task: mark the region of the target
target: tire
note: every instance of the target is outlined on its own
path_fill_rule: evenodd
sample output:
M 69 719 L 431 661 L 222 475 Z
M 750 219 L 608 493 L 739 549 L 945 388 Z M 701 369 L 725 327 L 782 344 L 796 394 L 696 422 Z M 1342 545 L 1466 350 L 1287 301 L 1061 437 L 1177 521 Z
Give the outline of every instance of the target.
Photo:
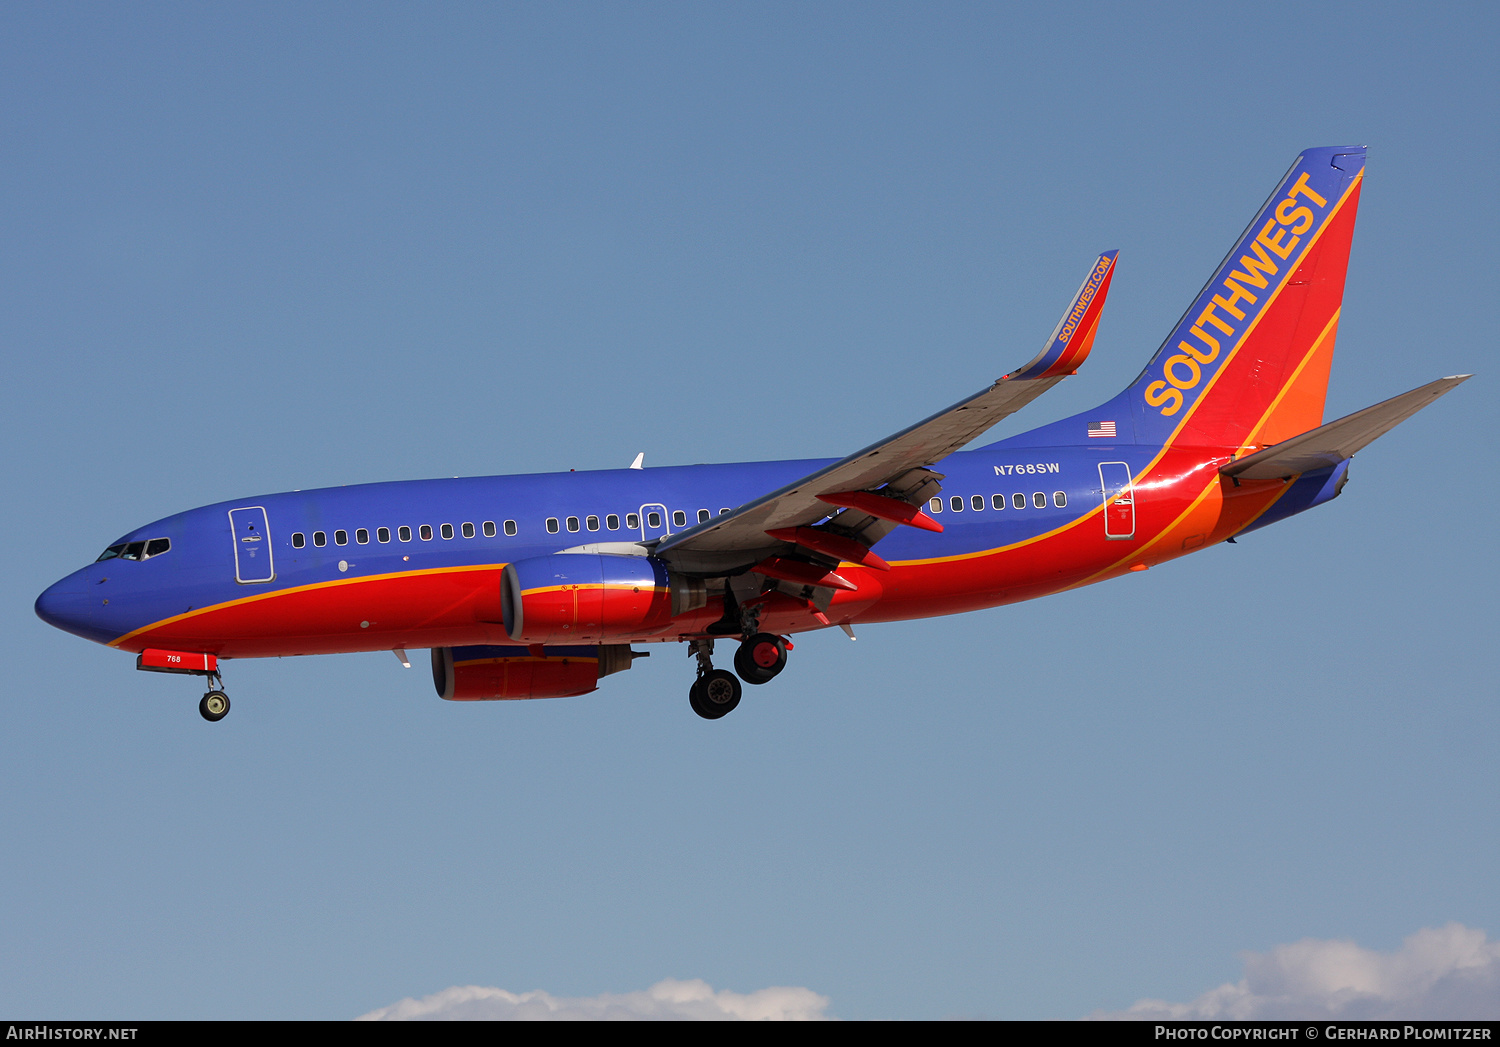
M 766 633 L 758 633 L 745 640 L 737 649 L 734 656 L 735 671 L 747 683 L 758 685 L 766 683 L 775 678 L 787 664 L 787 654 L 785 644 L 780 637 Z
M 697 714 L 706 719 L 718 719 L 730 712 L 738 705 L 742 695 L 740 681 L 732 674 L 724 670 L 713 670 L 700 677 L 690 690 L 690 703 Z
M 222 691 L 214 690 L 205 694 L 201 700 L 199 707 L 200 715 L 209 722 L 216 722 L 223 719 L 229 713 L 230 703 L 227 695 Z
M 713 719 L 717 718 L 716 714 L 704 706 L 701 694 L 701 679 L 690 686 L 689 699 L 691 708 L 698 715 L 706 719 Z

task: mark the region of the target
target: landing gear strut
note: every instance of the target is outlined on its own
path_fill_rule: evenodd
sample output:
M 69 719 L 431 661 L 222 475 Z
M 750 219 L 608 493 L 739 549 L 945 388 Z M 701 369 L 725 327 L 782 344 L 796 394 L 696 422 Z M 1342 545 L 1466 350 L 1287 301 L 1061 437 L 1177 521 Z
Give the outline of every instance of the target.
M 714 643 L 712 639 L 690 641 L 689 655 L 698 658 L 698 676 L 689 693 L 691 707 L 700 716 L 707 719 L 717 719 L 732 711 L 738 704 L 742 695 L 742 687 L 735 675 L 725 670 L 713 668 L 711 659 Z

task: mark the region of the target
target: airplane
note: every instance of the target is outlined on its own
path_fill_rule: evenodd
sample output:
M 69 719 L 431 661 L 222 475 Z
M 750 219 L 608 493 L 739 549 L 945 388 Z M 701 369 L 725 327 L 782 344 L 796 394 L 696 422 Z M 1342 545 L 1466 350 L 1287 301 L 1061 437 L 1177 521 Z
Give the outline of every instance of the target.
M 744 684 L 763 685 L 783 671 L 800 632 L 966 612 L 1040 597 L 1149 568 L 1319 506 L 1343 491 L 1352 455 L 1471 376 L 1448 376 L 1326 424 L 1323 411 L 1365 161 L 1363 146 L 1310 148 L 1297 159 L 1137 379 L 1099 407 L 969 451 L 960 449 L 1079 369 L 1091 352 L 1118 253 L 1100 253 L 1040 355 L 964 400 L 841 459 L 644 468 L 641 455 L 625 469 L 382 483 L 243 498 L 182 512 L 129 532 L 38 597 L 35 612 L 54 627 L 136 655 L 137 669 L 205 677 L 200 715 L 217 722 L 230 710 L 220 664 L 235 658 L 388 650 L 410 668 L 409 649 L 430 648 L 435 691 L 446 700 L 579 697 L 646 654 L 632 644 L 683 643 L 697 665 L 689 705 L 705 719 L 718 719 L 740 704 Z M 719 640 L 735 643 L 732 673 L 712 663 Z

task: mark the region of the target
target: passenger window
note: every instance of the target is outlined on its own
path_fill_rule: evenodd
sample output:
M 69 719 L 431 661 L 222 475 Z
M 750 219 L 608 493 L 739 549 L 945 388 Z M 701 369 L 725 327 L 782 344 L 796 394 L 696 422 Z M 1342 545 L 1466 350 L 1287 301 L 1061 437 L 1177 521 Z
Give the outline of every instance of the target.
M 300 549 L 304 548 L 305 544 L 305 536 L 300 532 L 292 533 L 291 540 L 293 548 Z
M 1033 505 L 1037 508 L 1045 508 L 1047 504 L 1047 499 L 1045 494 L 1041 492 L 1035 492 L 1033 495 Z
M 1024 509 L 1026 505 L 1025 495 L 1020 493 L 1015 493 L 1012 497 L 1012 505 L 1017 509 Z
M 467 539 L 475 537 L 475 528 L 473 522 L 464 522 L 461 527 L 462 536 Z
M 549 534 L 556 534 L 559 530 L 559 520 L 556 518 L 547 518 L 546 523 L 546 529 Z
M 326 533 L 322 531 L 315 531 L 313 534 L 313 542 L 315 546 L 320 548 L 326 546 Z
M 653 528 L 657 528 L 662 526 L 662 515 L 656 511 L 652 511 L 647 514 L 647 525 Z
M 506 520 L 504 523 L 504 533 L 508 536 L 515 536 L 517 533 L 517 523 L 513 520 Z
M 585 525 L 588 531 L 598 531 L 600 528 L 600 521 L 598 516 L 592 515 L 586 517 Z
M 398 537 L 401 542 L 410 542 L 412 539 L 412 532 L 409 526 L 403 525 L 398 527 Z
M 419 535 L 422 541 L 430 541 L 433 537 L 433 531 L 430 525 L 424 524 L 419 526 Z
M 580 528 L 579 518 L 570 515 L 566 520 L 567 530 L 570 532 L 577 532 Z
M 628 529 L 635 530 L 640 528 L 640 518 L 638 513 L 628 513 L 626 519 L 626 525 Z
M 608 514 L 605 519 L 605 525 L 610 531 L 618 530 L 620 526 L 620 517 L 616 514 Z
M 483 535 L 486 537 L 495 537 L 497 533 L 496 525 L 494 521 L 484 521 L 482 528 Z
M 698 509 L 697 518 L 699 523 L 707 522 L 711 516 L 709 509 Z
M 1004 510 L 1006 503 L 1004 495 L 998 494 L 992 495 L 991 503 L 994 509 L 999 510 Z
M 985 509 L 985 502 L 983 496 L 976 495 L 971 497 L 971 508 L 975 511 L 979 511 Z
M 365 545 L 369 543 L 370 538 L 368 529 L 362 528 L 356 530 L 355 535 L 356 544 Z
M 441 537 L 445 540 L 451 540 L 454 536 L 454 529 L 451 523 L 445 523 L 440 526 L 440 531 Z
M 943 500 L 939 497 L 933 497 L 929 503 L 929 509 L 931 513 L 937 514 L 943 512 Z
M 952 496 L 949 503 L 951 510 L 955 512 L 962 512 L 964 508 L 964 499 L 960 496 Z
M 339 529 L 334 532 L 334 540 L 336 545 L 343 546 L 348 544 L 348 534 L 346 530 Z
M 377 539 L 380 543 L 385 544 L 389 543 L 391 539 L 391 533 L 389 528 L 383 526 L 378 528 L 376 533 Z
M 673 526 L 678 527 L 682 527 L 686 525 L 686 515 L 684 511 L 679 510 L 672 513 Z
M 1067 503 L 1067 497 L 1065 492 L 1059 491 L 1053 493 L 1053 502 L 1054 506 L 1059 508 L 1066 507 Z

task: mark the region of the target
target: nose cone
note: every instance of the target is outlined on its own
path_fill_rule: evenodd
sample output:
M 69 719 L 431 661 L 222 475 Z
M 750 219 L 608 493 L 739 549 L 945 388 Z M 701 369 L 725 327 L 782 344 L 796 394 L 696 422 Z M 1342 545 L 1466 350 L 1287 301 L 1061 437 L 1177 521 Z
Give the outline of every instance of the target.
M 92 627 L 93 612 L 91 595 L 86 590 L 86 583 L 81 572 L 76 572 L 51 586 L 38 597 L 35 604 L 35 612 L 43 621 L 67 632 L 93 639 L 97 630 Z

